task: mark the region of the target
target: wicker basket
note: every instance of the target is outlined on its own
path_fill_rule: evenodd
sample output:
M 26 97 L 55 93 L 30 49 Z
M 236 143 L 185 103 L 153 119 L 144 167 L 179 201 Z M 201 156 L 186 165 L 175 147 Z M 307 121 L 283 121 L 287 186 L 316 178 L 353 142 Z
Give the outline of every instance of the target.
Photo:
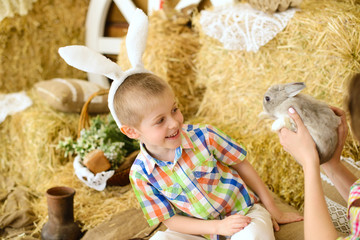
M 114 175 L 107 180 L 107 185 L 110 186 L 124 186 L 130 183 L 129 179 L 129 175 L 130 169 L 139 151 L 135 151 L 126 156 L 126 157 L 124 161 L 119 167 L 120 168 L 116 169 Z M 77 135 L 79 139 L 80 133 L 83 128 L 88 128 L 90 125 L 88 110 L 88 107 L 93 98 L 97 97 L 95 96 L 100 96 L 108 94 L 109 90 L 110 89 L 103 89 L 91 95 L 85 103 L 80 114 L 80 116 L 78 126 L 78 131 Z

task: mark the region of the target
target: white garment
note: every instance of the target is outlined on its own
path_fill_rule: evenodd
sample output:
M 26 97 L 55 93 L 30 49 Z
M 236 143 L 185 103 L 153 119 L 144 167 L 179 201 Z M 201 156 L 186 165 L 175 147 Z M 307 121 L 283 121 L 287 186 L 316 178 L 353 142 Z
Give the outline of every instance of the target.
M 245 239 L 250 240 L 275 240 L 273 226 L 270 213 L 263 207 L 262 206 L 258 204 L 254 204 L 254 205 L 250 210 L 246 216 L 251 217 L 252 219 L 251 223 L 242 230 L 235 234 L 231 237 L 231 240 L 241 240 Z
M 200 23 L 205 34 L 218 40 L 223 44 L 225 49 L 234 50 L 243 50 L 257 52 L 260 47 L 264 45 L 272 39 L 285 28 L 289 21 L 294 15 L 297 9 L 289 9 L 283 12 L 271 14 L 269 14 L 253 8 L 247 3 L 240 3 L 230 6 L 222 6 L 216 7 L 212 10 L 205 10 L 201 11 Z
M 30 106 L 32 105 L 32 100 L 28 97 L 24 91 L 20 92 L 7 94 L 0 94 L 0 123 L 4 121 L 7 116 L 24 110 Z
M 255 204 L 249 211 L 246 215 L 252 218 L 251 223 L 242 230 L 230 237 L 231 240 L 244 240 L 242 239 L 251 240 L 275 240 L 274 232 L 273 230 L 273 226 L 270 213 L 263 207 L 259 204 Z M 175 232 L 170 230 L 166 230 L 165 232 L 160 231 L 155 234 L 150 240 L 203 240 L 206 239 L 200 236 L 197 236 Z
M 160 231 L 156 233 L 153 237 L 150 238 L 150 240 L 203 240 L 206 238 L 199 236 L 197 236 L 186 234 L 181 233 L 169 230 L 168 228 L 165 232 Z

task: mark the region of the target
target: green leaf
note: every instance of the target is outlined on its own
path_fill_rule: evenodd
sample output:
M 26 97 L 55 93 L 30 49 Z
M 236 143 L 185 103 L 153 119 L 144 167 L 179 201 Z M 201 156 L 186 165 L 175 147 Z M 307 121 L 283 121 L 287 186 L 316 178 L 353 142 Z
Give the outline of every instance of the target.
M 139 149 L 139 145 L 138 141 L 129 138 L 121 132 L 116 123 L 110 114 L 108 114 L 106 120 L 98 116 L 95 117 L 90 120 L 90 127 L 87 129 L 82 129 L 79 138 L 75 140 L 70 137 L 65 138 L 64 140 L 59 142 L 57 147 L 65 152 L 65 157 L 72 154 L 78 154 L 83 159 L 90 151 L 97 149 L 101 149 L 110 162 L 111 164 L 111 169 L 117 169 L 125 159 L 126 154 L 130 153 Z

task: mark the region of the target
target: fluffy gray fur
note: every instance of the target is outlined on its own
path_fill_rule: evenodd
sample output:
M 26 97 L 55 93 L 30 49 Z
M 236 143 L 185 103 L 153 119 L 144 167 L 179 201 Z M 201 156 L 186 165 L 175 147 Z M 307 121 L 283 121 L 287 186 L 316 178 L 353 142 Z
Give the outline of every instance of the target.
M 302 82 L 293 83 L 281 84 L 271 86 L 264 95 L 263 104 L 264 111 L 262 114 L 269 118 L 276 120 L 271 128 L 275 131 L 279 131 L 282 127 L 287 127 L 291 130 L 296 132 L 296 126 L 294 122 L 288 115 L 288 108 L 293 107 L 299 115 L 307 128 L 315 143 L 319 154 L 320 164 L 327 162 L 333 155 L 337 146 L 338 138 L 337 129 L 341 121 L 341 119 L 330 109 L 328 105 L 308 95 L 298 93 L 305 88 L 305 84 Z M 290 122 L 292 126 L 287 126 L 286 122 Z

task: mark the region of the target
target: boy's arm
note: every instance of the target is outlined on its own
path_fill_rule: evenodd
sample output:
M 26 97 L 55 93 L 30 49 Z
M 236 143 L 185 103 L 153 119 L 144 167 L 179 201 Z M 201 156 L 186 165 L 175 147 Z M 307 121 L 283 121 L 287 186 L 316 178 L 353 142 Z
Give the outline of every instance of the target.
M 304 219 L 300 214 L 296 213 L 284 213 L 279 210 L 275 204 L 274 200 L 271 195 L 268 189 L 259 176 L 255 170 L 251 165 L 246 159 L 246 151 L 242 145 L 236 143 L 236 141 L 229 136 L 225 134 L 221 131 L 209 125 L 208 127 L 209 137 L 208 145 L 210 149 L 214 154 L 217 159 L 225 164 L 230 166 L 234 168 L 249 187 L 259 196 L 261 200 L 264 204 L 267 209 L 277 222 L 274 222 L 274 227 L 276 231 L 280 228 L 276 223 L 288 223 L 296 221 L 300 221 Z M 242 161 L 239 163 L 237 162 Z
M 226 236 L 229 236 L 241 230 L 251 222 L 251 218 L 246 216 L 238 215 L 229 216 L 223 220 L 204 220 L 177 215 L 175 210 L 169 201 L 165 199 L 163 195 L 155 188 L 144 178 L 145 174 L 142 172 L 138 172 L 135 170 L 130 171 L 130 181 L 136 196 L 148 221 L 151 226 L 161 221 L 170 229 L 181 233 L 199 235 L 214 234 L 218 234 Z
M 300 214 L 296 213 L 285 213 L 280 211 L 271 195 L 269 190 L 265 184 L 250 163 L 245 159 L 240 163 L 230 166 L 237 171 L 246 184 L 248 186 L 255 192 L 262 202 L 266 208 L 275 219 L 277 223 L 288 223 L 296 221 L 300 221 L 304 219 Z M 279 231 L 279 226 L 276 224 L 274 224 L 275 231 Z
M 186 234 L 200 235 L 217 234 L 217 235 L 230 236 L 241 230 L 245 227 L 251 222 L 251 218 L 243 215 L 236 214 L 228 217 L 222 220 L 205 220 L 189 217 L 178 215 L 176 215 L 164 221 L 164 223 L 170 230 Z

